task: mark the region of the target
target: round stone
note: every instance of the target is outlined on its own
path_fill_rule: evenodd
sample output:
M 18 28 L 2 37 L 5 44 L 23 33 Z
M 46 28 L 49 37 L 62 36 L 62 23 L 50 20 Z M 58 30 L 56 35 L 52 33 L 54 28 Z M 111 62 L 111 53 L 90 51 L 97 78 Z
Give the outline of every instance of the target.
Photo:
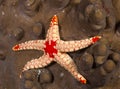
M 27 70 L 29 71 L 25 71 L 23 74 L 24 78 L 27 80 L 34 80 L 36 77 L 37 73 L 33 72 L 35 71 Z
M 108 16 L 106 20 L 107 24 L 107 28 L 112 28 L 113 30 L 116 24 L 116 19 L 114 15 L 112 16 L 111 14 L 109 17 Z
M 116 66 L 114 62 L 111 60 L 107 60 L 103 66 L 103 68 L 104 68 L 107 73 L 108 71 L 108 73 L 113 71 L 113 70 Z
M 26 6 L 30 6 L 34 4 L 36 0 L 26 0 L 25 4 Z
M 35 12 L 39 12 L 39 10 L 41 3 L 40 5 L 41 1 L 42 0 L 24 0 L 23 2 L 24 8 L 24 12 L 29 16 L 33 16 L 37 13 Z
M 0 60 L 5 60 L 6 57 L 3 51 L 0 51 Z
M 39 74 L 39 79 L 40 83 L 48 83 L 52 82 L 53 78 L 53 77 L 50 71 L 46 69 L 42 69 L 40 75 Z
M 74 4 L 78 4 L 82 1 L 80 0 L 71 0 L 71 3 Z
M 33 28 L 33 32 L 36 36 L 40 36 L 42 32 L 42 24 L 40 23 L 38 23 L 34 25 Z
M 100 68 L 100 71 L 103 76 L 107 75 L 107 73 L 103 67 L 102 65 Z
M 33 82 L 28 80 L 26 80 L 25 83 L 25 85 L 24 85 L 26 89 L 31 89 L 33 86 Z
M 120 40 L 114 40 L 111 45 L 111 49 L 119 53 L 120 51 Z
M 82 64 L 86 65 L 84 67 L 85 70 L 88 70 L 92 68 L 93 64 L 93 62 L 94 60 L 92 55 L 88 53 L 86 53 L 80 58 L 82 63 Z
M 117 18 L 117 21 L 120 21 L 120 0 L 112 0 L 115 11 L 114 11 Z
M 108 46 L 109 44 L 109 43 L 108 39 L 104 38 L 101 38 L 100 43 L 104 44 Z
M 115 62 L 119 62 L 120 60 L 120 54 L 115 52 L 112 54 L 112 58 Z
M 104 56 L 97 56 L 96 55 L 95 60 L 96 65 L 100 65 L 104 63 L 106 61 L 106 57 Z
M 87 12 L 85 13 L 87 18 L 87 19 L 95 31 L 96 30 L 100 30 L 105 28 L 106 24 L 106 16 L 102 8 L 101 10 L 101 7 L 96 5 L 95 5 L 88 5 L 85 11 Z
M 16 28 L 18 29 L 14 29 L 12 35 L 13 33 L 13 35 L 17 41 L 21 40 L 24 35 L 24 30 L 20 28 Z
M 103 56 L 107 54 L 108 49 L 106 45 L 104 44 L 98 44 L 93 47 L 94 50 L 93 51 L 95 56 Z
M 38 88 L 34 86 L 32 89 L 38 89 Z

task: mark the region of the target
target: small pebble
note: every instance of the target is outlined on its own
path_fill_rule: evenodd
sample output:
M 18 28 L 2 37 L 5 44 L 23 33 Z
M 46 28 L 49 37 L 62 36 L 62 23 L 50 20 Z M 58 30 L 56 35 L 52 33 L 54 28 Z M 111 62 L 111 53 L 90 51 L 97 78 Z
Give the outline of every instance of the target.
M 117 22 L 120 21 L 120 0 L 112 0 L 115 11 L 115 15 L 116 15 Z
M 120 53 L 120 40 L 114 40 L 111 45 L 111 49 L 119 53 Z
M 109 42 L 108 39 L 107 39 L 103 37 L 102 39 L 101 37 L 100 43 L 105 44 L 107 46 L 109 46 Z
M 40 84 L 35 84 L 37 85 L 35 85 L 30 89 L 43 89 Z
M 50 71 L 46 69 L 41 69 L 41 73 L 40 73 L 38 81 L 39 79 L 40 83 L 48 83 L 52 82 L 53 78 L 53 77 Z
M 107 73 L 103 67 L 102 65 L 100 68 L 101 73 L 103 76 L 107 75 Z
M 101 10 L 100 9 L 96 9 L 94 13 L 94 17 L 95 21 L 99 23 L 100 22 L 103 20 L 104 21 L 105 20 L 105 16 Z
M 32 89 L 39 89 L 37 87 L 33 87 Z
M 71 3 L 74 4 L 78 4 L 82 1 L 80 0 L 71 0 Z
M 90 25 L 96 30 L 104 29 L 106 25 L 106 19 L 105 18 L 106 16 L 103 10 L 101 8 L 100 10 L 100 6 L 99 8 L 96 4 L 96 6 L 91 4 L 92 5 L 88 5 L 85 11 L 87 12 L 85 12 L 88 22 L 92 24 Z
M 36 74 L 34 71 L 30 70 L 26 71 L 23 73 L 24 78 L 27 80 L 32 80 L 36 79 L 37 72 Z
M 34 4 L 35 2 L 35 0 L 26 0 L 25 2 L 26 6 L 30 6 Z
M 96 65 L 100 65 L 104 63 L 106 61 L 106 57 L 104 56 L 97 56 L 96 55 L 95 60 Z
M 98 44 L 93 47 L 93 51 L 95 56 L 103 56 L 107 54 L 108 49 L 106 45 L 104 44 Z
M 105 71 L 109 73 L 113 71 L 116 66 L 114 62 L 111 60 L 107 60 L 103 66 L 103 67 L 105 70 Z
M 24 30 L 20 28 L 17 28 L 13 30 L 13 33 L 12 33 L 16 40 L 18 41 L 22 39 L 24 35 Z
M 107 24 L 107 27 L 105 28 L 110 28 L 114 29 L 116 23 L 116 19 L 115 16 L 109 15 L 109 18 L 108 16 L 106 20 Z
M 40 23 L 38 23 L 34 25 L 33 28 L 33 32 L 36 36 L 40 36 L 40 35 L 42 32 L 42 24 Z
M 0 60 L 5 60 L 6 57 L 3 51 L 0 51 Z
M 79 59 L 83 59 L 81 61 L 83 62 L 81 63 L 87 66 L 83 67 L 87 70 L 91 69 L 93 65 L 93 62 L 94 60 L 92 55 L 88 53 L 86 53 L 82 56 L 83 57 Z
M 115 53 L 112 54 L 112 58 L 115 62 L 119 62 L 120 60 L 120 54 L 115 52 Z
M 36 13 L 37 12 L 39 11 L 39 7 L 40 3 L 41 0 L 25 0 L 23 4 L 24 4 L 25 10 L 24 8 L 25 11 L 24 12 L 29 16 L 34 16 Z
M 31 89 L 33 86 L 33 82 L 32 81 L 26 80 L 25 83 L 25 88 L 27 89 Z

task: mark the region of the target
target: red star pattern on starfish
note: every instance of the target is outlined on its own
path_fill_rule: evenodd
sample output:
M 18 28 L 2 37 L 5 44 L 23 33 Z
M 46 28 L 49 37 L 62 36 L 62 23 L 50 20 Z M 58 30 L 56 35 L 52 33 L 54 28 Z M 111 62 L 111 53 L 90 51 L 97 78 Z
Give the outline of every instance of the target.
M 86 79 L 78 72 L 77 67 L 72 59 L 66 52 L 71 52 L 75 51 L 88 47 L 88 46 L 93 44 L 98 41 L 101 37 L 102 36 L 97 36 L 82 40 L 69 41 L 65 41 L 61 40 L 59 34 L 58 19 L 56 15 L 54 15 L 51 21 L 50 26 L 47 32 L 46 39 L 44 40 L 35 40 L 27 41 L 24 43 L 23 43 L 16 45 L 12 48 L 14 51 L 23 50 L 30 50 L 28 49 L 40 50 L 44 51 L 44 55 L 38 58 L 39 59 L 34 59 L 28 62 L 27 63 L 24 67 L 22 72 L 26 71 L 30 69 L 38 68 L 42 68 L 46 66 L 52 62 L 53 61 L 57 62 L 59 64 L 67 70 L 79 81 L 84 84 L 86 84 Z

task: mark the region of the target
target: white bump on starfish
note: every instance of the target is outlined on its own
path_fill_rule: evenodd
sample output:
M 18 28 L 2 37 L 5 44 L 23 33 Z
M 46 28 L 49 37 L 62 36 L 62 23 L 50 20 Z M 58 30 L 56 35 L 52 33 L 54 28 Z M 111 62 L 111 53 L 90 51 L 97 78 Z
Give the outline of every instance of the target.
M 63 41 L 61 40 L 59 35 L 58 20 L 56 15 L 54 16 L 53 17 L 51 21 L 50 26 L 50 27 L 47 32 L 46 39 L 44 40 L 37 40 L 27 41 L 27 42 L 16 45 L 12 48 L 14 51 L 23 50 L 33 49 L 37 50 L 41 50 L 45 53 L 44 54 L 43 56 L 38 58 L 39 59 L 34 59 L 29 62 L 24 66 L 23 71 L 23 72 L 28 70 L 31 69 L 38 68 L 42 68 L 48 65 L 53 61 L 55 61 L 62 66 L 72 74 L 76 79 L 82 83 L 86 84 L 86 80 L 77 70 L 77 68 L 74 62 L 70 56 L 65 53 L 66 52 L 70 52 L 85 48 L 86 47 L 87 47 L 92 44 L 93 44 L 98 41 L 101 37 L 102 36 L 97 36 L 89 38 L 89 39 L 73 41 Z

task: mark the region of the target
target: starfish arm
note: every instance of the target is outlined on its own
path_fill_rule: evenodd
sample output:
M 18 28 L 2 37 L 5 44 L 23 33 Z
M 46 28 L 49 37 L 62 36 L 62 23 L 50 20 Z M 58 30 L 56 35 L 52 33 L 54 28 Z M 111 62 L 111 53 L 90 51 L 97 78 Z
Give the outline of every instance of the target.
M 51 21 L 50 26 L 47 32 L 46 39 L 48 40 L 52 40 L 56 41 L 56 40 L 60 39 L 59 33 L 58 20 L 57 16 L 55 15 L 54 15 Z
M 51 57 L 50 59 L 48 55 L 43 55 L 43 56 L 37 59 L 34 59 L 28 62 L 27 63 L 24 67 L 22 72 L 29 70 L 29 69 L 42 68 L 50 64 L 53 60 Z
M 27 41 L 23 43 L 15 45 L 12 49 L 15 51 L 21 50 L 32 49 L 41 50 L 45 47 L 44 46 L 45 41 L 43 40 L 33 40 L 31 41 Z
M 59 51 L 64 52 L 71 52 L 75 51 L 88 47 L 88 46 L 93 44 L 97 42 L 101 37 L 102 36 L 97 36 L 93 37 L 90 37 L 92 38 L 82 40 L 70 41 L 64 41 L 60 40 L 60 42 L 58 39 L 56 47 Z
M 55 57 L 55 61 L 67 70 L 79 81 L 84 84 L 86 83 L 86 79 L 77 71 L 77 68 L 74 62 L 69 55 L 68 55 L 64 53 L 59 53 L 54 55 Z

